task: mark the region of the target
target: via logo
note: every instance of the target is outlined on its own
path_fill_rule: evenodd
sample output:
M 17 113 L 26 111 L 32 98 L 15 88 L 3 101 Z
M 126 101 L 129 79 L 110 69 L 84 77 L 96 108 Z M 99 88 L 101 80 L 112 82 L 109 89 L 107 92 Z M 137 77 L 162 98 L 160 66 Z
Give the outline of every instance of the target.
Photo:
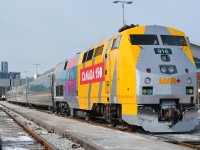
M 159 78 L 159 84 L 178 84 L 182 81 L 178 78 L 179 79 L 174 78 Z

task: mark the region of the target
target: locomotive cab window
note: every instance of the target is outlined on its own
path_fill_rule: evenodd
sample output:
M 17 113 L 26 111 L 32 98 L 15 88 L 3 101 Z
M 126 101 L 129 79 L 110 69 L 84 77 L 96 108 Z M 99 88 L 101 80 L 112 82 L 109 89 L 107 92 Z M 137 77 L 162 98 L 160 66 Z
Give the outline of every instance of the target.
M 187 46 L 186 40 L 185 40 L 184 36 L 179 36 L 165 35 L 161 35 L 161 37 L 163 44 L 164 45 L 179 46 Z
M 95 49 L 94 58 L 97 56 L 101 55 L 103 51 L 104 45 L 102 45 L 100 46 Z
M 83 63 L 87 61 L 91 60 L 93 55 L 94 49 L 92 49 L 84 53 L 83 59 L 82 62 Z
M 83 58 L 82 63 L 86 62 L 87 58 L 87 56 L 88 52 L 85 52 Z
M 69 61 L 66 61 L 64 66 L 64 70 L 66 70 L 68 62 Z
M 114 39 L 113 42 L 111 50 L 116 49 L 119 47 L 121 38 L 121 35 L 118 35 L 117 38 Z
M 135 34 L 131 34 L 130 37 L 130 41 L 132 45 L 159 45 L 159 41 L 158 40 L 157 35 L 145 35 Z
M 90 49 L 92 50 L 88 51 L 87 57 L 86 61 L 87 61 L 91 60 L 93 55 L 94 49 Z

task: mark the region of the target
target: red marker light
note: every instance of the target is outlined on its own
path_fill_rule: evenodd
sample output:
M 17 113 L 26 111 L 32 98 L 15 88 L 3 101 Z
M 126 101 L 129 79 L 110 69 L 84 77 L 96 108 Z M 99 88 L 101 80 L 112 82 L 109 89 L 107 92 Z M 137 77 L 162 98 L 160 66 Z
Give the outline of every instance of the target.
M 147 73 L 151 73 L 151 69 L 149 68 L 147 68 L 146 71 Z
M 186 68 L 185 71 L 187 73 L 189 73 L 189 69 Z

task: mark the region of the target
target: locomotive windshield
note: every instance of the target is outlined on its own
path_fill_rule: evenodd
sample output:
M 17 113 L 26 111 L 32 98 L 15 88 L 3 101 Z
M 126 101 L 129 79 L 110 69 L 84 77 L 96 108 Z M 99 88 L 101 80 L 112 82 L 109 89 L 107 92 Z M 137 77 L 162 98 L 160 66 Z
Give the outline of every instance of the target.
M 135 34 L 131 34 L 130 36 L 130 40 L 132 45 L 159 45 L 159 41 L 158 40 L 157 35 L 146 35 L 142 34 L 144 35 Z
M 185 40 L 184 36 L 179 36 L 165 35 L 161 35 L 161 40 L 162 38 L 163 45 L 167 45 L 178 46 L 187 46 L 186 40 Z

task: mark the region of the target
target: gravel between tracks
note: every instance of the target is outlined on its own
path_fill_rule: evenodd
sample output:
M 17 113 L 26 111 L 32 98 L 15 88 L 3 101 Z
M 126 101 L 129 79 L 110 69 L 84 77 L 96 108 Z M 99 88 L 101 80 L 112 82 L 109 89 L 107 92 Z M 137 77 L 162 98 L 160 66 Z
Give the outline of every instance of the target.
M 63 137 L 59 135 L 47 130 L 31 121 L 16 113 L 10 110 L 7 111 L 14 116 L 17 119 L 32 130 L 33 131 L 39 135 L 44 139 L 50 143 L 55 147 L 60 150 L 85 150 L 80 145 L 68 140 L 67 138 L 63 138 Z
M 5 150 L 14 150 L 12 149 L 19 150 L 42 150 L 45 148 L 42 146 L 35 140 L 30 137 L 27 132 L 26 132 L 17 124 L 4 112 L 1 109 L 0 112 L 0 149 Z

